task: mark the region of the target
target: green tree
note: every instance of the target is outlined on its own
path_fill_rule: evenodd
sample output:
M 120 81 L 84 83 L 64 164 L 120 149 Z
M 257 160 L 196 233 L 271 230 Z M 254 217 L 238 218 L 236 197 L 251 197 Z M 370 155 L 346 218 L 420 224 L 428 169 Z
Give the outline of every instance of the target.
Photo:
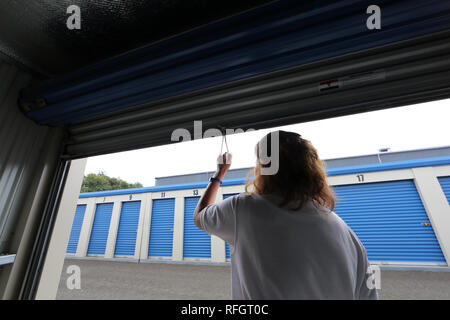
M 129 183 L 118 178 L 111 177 L 107 176 L 104 172 L 100 172 L 96 174 L 91 173 L 84 177 L 81 189 L 81 193 L 87 192 L 102 191 L 123 189 L 136 188 L 141 188 L 143 184 L 139 183 Z

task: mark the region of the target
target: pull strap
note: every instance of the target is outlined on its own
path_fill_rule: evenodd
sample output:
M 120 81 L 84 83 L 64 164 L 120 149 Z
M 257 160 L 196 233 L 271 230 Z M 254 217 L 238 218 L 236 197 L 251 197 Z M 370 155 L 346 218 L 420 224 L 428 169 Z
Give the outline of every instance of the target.
M 227 153 L 229 153 L 229 150 L 226 138 L 226 131 L 225 127 L 224 127 L 220 125 L 218 125 L 218 126 L 222 133 L 222 140 L 221 144 L 220 155 L 222 155 L 223 145 L 225 141 L 225 145 L 226 147 Z

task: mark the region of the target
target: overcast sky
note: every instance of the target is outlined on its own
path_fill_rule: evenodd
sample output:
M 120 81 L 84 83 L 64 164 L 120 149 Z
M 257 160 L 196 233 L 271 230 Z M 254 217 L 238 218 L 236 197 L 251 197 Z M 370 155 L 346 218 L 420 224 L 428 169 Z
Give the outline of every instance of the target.
M 304 138 L 310 140 L 317 149 L 321 158 L 326 159 L 376 153 L 379 148 L 390 148 L 390 152 L 450 145 L 450 99 L 440 101 L 334 118 L 233 135 L 227 137 L 228 145 L 233 156 L 232 168 L 252 167 L 256 160 L 254 148 L 259 139 L 272 130 L 277 129 L 297 132 Z M 222 137 L 211 138 L 100 156 L 88 158 L 85 174 L 103 171 L 109 176 L 118 177 L 128 182 L 140 182 L 145 186 L 153 186 L 155 182 L 154 178 L 159 177 L 215 170 L 215 162 L 220 150 Z

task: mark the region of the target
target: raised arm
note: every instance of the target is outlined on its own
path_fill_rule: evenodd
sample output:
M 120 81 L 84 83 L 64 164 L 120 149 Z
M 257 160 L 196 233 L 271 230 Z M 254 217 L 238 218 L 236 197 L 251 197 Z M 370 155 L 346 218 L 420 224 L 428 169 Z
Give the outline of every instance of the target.
M 220 183 L 216 180 L 209 183 L 204 193 L 201 197 L 194 211 L 194 217 L 193 215 L 195 225 L 202 230 L 202 228 L 200 221 L 199 213 L 207 206 L 214 203 L 216 198 L 217 193 Z M 221 156 L 223 161 L 220 161 L 220 155 L 218 159 L 217 169 L 213 177 L 222 181 L 224 177 L 229 168 L 230 168 L 231 164 L 232 155 L 229 153 L 225 153 Z

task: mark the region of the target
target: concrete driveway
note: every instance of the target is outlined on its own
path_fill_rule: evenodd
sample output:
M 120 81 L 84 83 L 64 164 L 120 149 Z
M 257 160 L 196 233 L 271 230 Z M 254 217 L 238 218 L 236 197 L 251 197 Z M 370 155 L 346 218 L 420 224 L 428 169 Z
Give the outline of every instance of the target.
M 142 263 L 107 261 L 66 259 L 63 270 L 57 295 L 57 299 L 174 299 L 206 299 L 230 299 L 230 266 L 176 264 L 164 263 Z M 403 271 L 381 270 L 381 288 L 379 292 L 381 299 L 450 299 L 450 272 L 410 271 Z M 81 289 L 67 289 L 66 281 L 68 276 L 66 272 L 69 265 L 76 265 L 80 267 L 81 273 Z

